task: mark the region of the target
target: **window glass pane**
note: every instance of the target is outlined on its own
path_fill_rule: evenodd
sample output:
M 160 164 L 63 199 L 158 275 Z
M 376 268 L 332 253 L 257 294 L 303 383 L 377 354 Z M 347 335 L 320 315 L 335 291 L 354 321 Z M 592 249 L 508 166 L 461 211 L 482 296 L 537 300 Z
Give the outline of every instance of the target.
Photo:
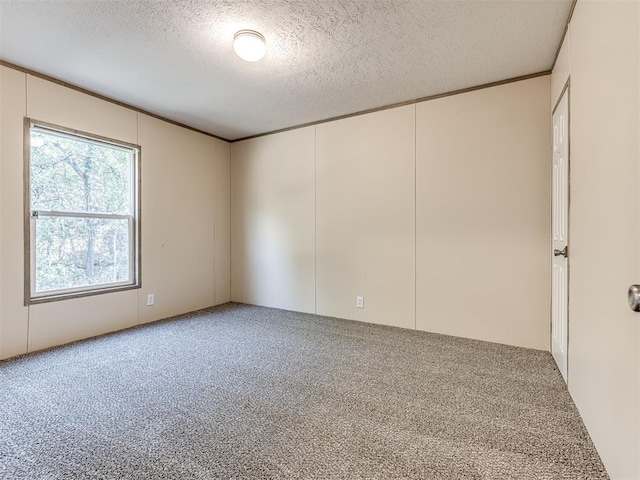
M 33 222 L 36 228 L 35 241 L 35 263 L 36 292 L 91 286 L 111 283 L 132 281 L 130 275 L 129 219 L 61 217 L 41 216 Z
M 132 174 L 132 151 L 107 144 L 99 143 L 79 137 L 73 137 L 33 127 L 31 131 L 30 181 L 32 210 L 43 210 L 132 214 L 131 188 Z

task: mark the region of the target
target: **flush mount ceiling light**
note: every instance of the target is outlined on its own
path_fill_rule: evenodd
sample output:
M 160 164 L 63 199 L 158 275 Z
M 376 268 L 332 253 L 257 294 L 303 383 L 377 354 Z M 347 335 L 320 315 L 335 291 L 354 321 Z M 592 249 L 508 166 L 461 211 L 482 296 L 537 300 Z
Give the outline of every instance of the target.
M 258 32 L 251 30 L 241 30 L 236 33 L 234 37 L 234 50 L 239 57 L 244 60 L 250 62 L 256 62 L 263 58 L 266 52 L 266 45 L 264 36 Z

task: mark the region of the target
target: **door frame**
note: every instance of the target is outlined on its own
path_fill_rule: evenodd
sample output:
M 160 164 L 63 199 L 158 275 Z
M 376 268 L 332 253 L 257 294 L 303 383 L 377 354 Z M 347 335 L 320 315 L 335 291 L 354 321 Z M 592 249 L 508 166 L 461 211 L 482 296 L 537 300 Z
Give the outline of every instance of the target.
M 571 96 L 570 92 L 571 76 L 569 75 L 553 106 L 551 114 L 552 114 L 551 128 L 553 136 L 553 117 L 565 93 L 567 94 L 567 108 L 568 112 L 567 127 L 568 134 L 567 157 L 567 244 L 570 245 L 571 233 Z M 566 368 L 566 384 L 569 385 L 570 371 L 569 357 L 570 351 L 570 284 L 571 270 L 570 266 L 571 252 L 571 248 L 568 248 L 569 255 L 566 259 L 567 277 L 567 336 L 566 355 L 567 359 Z M 553 286 L 551 282 L 550 289 L 550 328 L 549 332 L 550 346 L 550 351 L 553 351 Z M 551 191 L 550 252 L 553 252 L 553 185 Z M 552 160 L 551 165 L 553 171 L 553 138 L 552 139 Z M 551 255 L 549 264 L 552 268 L 553 258 Z M 550 277 L 552 283 L 552 271 L 550 271 Z

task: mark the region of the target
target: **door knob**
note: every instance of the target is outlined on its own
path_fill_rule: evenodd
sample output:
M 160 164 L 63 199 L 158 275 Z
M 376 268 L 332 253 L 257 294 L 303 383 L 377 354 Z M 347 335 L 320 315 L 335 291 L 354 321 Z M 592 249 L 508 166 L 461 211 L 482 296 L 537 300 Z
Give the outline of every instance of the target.
M 562 250 L 554 249 L 554 256 L 562 256 L 567 257 L 568 255 L 568 246 L 565 246 Z
M 628 290 L 628 302 L 631 309 L 636 312 L 640 312 L 640 285 L 631 285 Z

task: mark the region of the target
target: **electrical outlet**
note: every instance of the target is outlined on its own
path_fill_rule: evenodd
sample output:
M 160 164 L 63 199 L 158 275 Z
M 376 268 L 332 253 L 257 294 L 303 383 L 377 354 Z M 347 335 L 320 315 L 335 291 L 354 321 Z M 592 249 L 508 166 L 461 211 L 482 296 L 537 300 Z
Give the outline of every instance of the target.
M 147 297 L 147 306 L 153 306 L 155 303 L 155 294 L 148 294 Z
M 364 297 L 360 296 L 357 296 L 356 299 L 356 307 L 359 308 L 363 309 L 364 307 Z

